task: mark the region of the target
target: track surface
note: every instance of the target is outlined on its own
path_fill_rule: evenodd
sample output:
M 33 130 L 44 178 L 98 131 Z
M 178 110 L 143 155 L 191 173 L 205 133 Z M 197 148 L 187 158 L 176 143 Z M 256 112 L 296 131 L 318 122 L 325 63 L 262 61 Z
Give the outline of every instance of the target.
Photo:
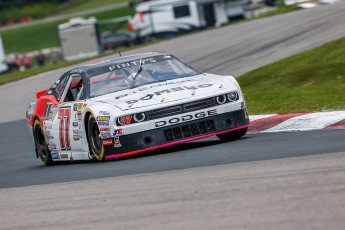
M 282 133 L 251 135 L 247 135 L 243 138 L 237 141 L 226 143 L 222 143 L 216 138 L 210 138 L 198 141 L 188 143 L 178 146 L 148 153 L 142 155 L 121 160 L 100 163 L 96 162 L 82 162 L 61 164 L 51 167 L 45 167 L 41 165 L 39 160 L 35 158 L 31 140 L 27 137 L 25 128 L 24 120 L 18 126 L 18 122 L 5 124 L 0 125 L 0 130 L 8 130 L 13 127 L 20 131 L 17 138 L 13 141 L 13 137 L 1 134 L 0 138 L 2 149 L 7 149 L 10 151 L 6 154 L 1 154 L 0 181 L 0 188 L 40 184 L 45 184 L 110 177 L 146 173 L 185 169 L 189 168 L 228 164 L 284 158 L 289 157 L 345 151 L 345 142 L 343 141 L 345 134 L 345 130 L 320 131 Z M 15 147 L 15 151 L 9 150 Z
M 342 229 L 345 224 L 344 208 L 345 130 L 310 131 L 306 132 L 254 134 L 234 142 L 222 143 L 214 137 L 122 160 L 102 163 L 82 162 L 45 167 L 34 157 L 33 145 L 22 118 L 27 104 L 32 98 L 33 92 L 48 86 L 66 69 L 51 72 L 0 87 L 0 103 L 2 107 L 0 119 L 0 220 L 2 229 L 175 229 Z M 332 40 L 345 36 L 345 2 L 231 26 L 192 35 L 147 47 L 136 51 L 153 50 L 164 50 L 176 54 L 203 71 L 217 73 L 239 75 L 258 67 Z

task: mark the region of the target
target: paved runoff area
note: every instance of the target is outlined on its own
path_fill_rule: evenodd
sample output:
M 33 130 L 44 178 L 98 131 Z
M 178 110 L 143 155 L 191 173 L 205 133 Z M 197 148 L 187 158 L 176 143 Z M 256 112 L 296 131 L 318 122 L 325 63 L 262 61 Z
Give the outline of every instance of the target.
M 332 111 L 330 112 L 304 113 L 282 114 L 256 115 L 250 116 L 251 124 L 249 129 L 249 133 L 266 133 L 275 132 L 308 131 L 312 130 L 333 129 L 345 129 L 345 111 Z
M 290 229 L 328 229 L 337 230 L 344 229 L 345 223 L 345 182 L 345 152 L 300 157 L 294 157 L 275 160 L 250 162 L 144 174 L 74 182 L 0 189 L 0 208 L 1 230 L 18 229 L 34 230 L 45 229 L 147 229 L 153 230 L 170 229 L 245 229 L 262 230 L 273 229 L 277 230 Z

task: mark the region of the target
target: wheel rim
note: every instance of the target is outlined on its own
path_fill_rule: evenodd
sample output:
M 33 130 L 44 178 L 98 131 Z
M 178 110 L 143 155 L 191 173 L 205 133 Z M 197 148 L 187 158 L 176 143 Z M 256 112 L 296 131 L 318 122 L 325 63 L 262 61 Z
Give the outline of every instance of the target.
M 40 153 L 42 157 L 46 158 L 47 157 L 46 146 L 45 140 L 43 134 L 41 127 L 38 127 L 36 133 L 36 142 L 39 152 Z
M 94 122 L 92 123 L 91 134 L 91 140 L 93 149 L 95 150 L 97 155 L 99 155 L 101 153 L 102 149 L 102 145 L 101 141 L 99 137 L 100 132 L 99 130 L 96 122 Z

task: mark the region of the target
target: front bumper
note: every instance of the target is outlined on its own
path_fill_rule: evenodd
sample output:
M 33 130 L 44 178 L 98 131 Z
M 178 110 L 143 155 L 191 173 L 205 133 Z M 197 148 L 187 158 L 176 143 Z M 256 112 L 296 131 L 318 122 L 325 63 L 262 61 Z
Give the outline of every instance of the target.
M 223 133 L 229 132 L 240 129 L 247 128 L 250 122 L 246 108 L 235 111 L 221 114 L 188 122 L 181 123 L 152 130 L 126 135 L 116 137 L 108 140 L 108 145 L 104 146 L 105 155 L 107 159 L 117 158 L 153 150 L 159 148 L 166 147 L 194 140 L 208 137 Z

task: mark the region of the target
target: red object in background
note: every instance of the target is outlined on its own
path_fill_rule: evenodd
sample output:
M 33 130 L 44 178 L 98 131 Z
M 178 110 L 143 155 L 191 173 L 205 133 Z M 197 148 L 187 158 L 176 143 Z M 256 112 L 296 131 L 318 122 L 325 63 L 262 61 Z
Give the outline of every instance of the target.
M 20 18 L 18 22 L 20 23 L 24 23 L 32 21 L 32 18 L 30 17 L 24 17 Z
M 8 20 L 6 24 L 7 26 L 11 26 L 15 24 L 15 21 L 13 20 Z
M 24 55 L 22 58 L 22 63 L 25 67 L 26 69 L 31 68 L 32 62 L 31 57 L 30 57 L 25 54 Z

